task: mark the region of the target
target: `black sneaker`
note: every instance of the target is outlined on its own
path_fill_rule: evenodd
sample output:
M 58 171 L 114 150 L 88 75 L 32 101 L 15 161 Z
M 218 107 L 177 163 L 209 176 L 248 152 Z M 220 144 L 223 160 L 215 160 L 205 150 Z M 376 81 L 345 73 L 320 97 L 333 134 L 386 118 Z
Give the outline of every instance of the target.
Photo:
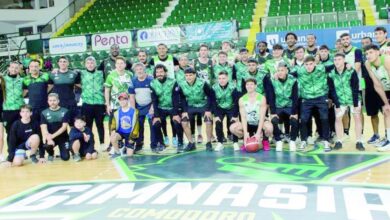
M 357 142 L 356 145 L 356 149 L 360 151 L 365 151 L 365 149 L 362 142 Z
M 196 149 L 196 147 L 194 143 L 188 143 L 188 145 L 184 148 L 184 152 L 185 151 L 187 152 L 192 151 Z
M 180 154 L 178 153 L 183 153 L 184 152 L 183 145 L 184 144 L 178 144 L 177 149 L 177 153 Z
M 206 143 L 206 151 L 212 152 L 213 150 L 211 142 L 207 142 L 209 143 Z
M 333 149 L 336 150 L 342 149 L 342 143 L 338 141 L 335 143 L 335 145 Z
M 36 156 L 35 154 L 31 155 L 30 156 L 30 160 L 31 158 L 32 163 L 37 164 L 39 161 Z

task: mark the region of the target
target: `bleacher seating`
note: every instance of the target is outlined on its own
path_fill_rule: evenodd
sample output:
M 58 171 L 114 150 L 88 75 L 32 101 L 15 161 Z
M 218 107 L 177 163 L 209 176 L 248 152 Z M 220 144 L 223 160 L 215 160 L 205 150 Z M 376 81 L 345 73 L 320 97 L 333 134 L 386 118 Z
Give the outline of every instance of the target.
M 169 4 L 169 0 L 146 0 L 142 1 L 134 0 L 121 1 L 115 0 L 97 0 L 93 6 L 88 10 L 73 24 L 67 29 L 65 31 L 63 35 L 75 35 L 92 33 L 96 33 L 117 31 L 151 27 L 156 23 L 156 19 L 160 18 L 162 13 Z
M 199 23 L 204 22 L 216 21 L 229 20 L 237 19 L 239 25 L 239 29 L 249 29 L 253 14 L 255 6 L 256 0 L 222 0 L 218 1 L 202 0 L 180 0 L 178 5 L 174 9 L 164 25 L 167 26 L 183 24 Z
M 379 18 L 382 19 L 388 19 L 388 14 L 387 7 L 390 7 L 390 0 L 374 0 L 375 6 L 376 4 L 376 9 L 379 13 Z

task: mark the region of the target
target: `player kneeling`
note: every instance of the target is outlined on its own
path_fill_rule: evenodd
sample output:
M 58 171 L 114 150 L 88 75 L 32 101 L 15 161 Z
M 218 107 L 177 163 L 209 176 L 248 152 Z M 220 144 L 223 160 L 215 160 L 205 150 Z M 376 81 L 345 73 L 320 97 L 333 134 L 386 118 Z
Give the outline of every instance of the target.
M 69 138 L 74 154 L 73 158 L 75 162 L 79 162 L 84 156 L 86 160 L 90 160 L 97 159 L 97 153 L 95 149 L 94 148 L 94 137 L 91 129 L 87 127 L 86 126 L 86 121 L 84 116 L 77 116 L 74 120 L 74 126 L 70 131 Z
M 265 120 L 265 116 L 267 108 L 267 102 L 266 97 L 256 92 L 257 83 L 255 79 L 249 78 L 245 81 L 245 85 L 247 92 L 244 96 L 239 99 L 239 110 L 241 118 L 241 122 L 237 121 L 232 122 L 230 127 L 230 131 L 235 135 L 240 138 L 244 138 L 244 146 L 248 140 L 252 140 L 252 138 L 256 138 L 257 142 L 263 141 L 263 131 L 265 136 L 264 140 L 271 135 L 273 131 L 272 124 Z M 261 144 L 260 149 L 263 149 L 263 144 Z M 269 150 L 269 148 L 264 148 L 264 150 Z

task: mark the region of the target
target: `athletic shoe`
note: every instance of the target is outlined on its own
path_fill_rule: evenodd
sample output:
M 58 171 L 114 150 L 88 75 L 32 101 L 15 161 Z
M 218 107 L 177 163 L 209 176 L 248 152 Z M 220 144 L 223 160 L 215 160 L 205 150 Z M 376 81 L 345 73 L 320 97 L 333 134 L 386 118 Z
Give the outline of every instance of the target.
M 157 154 L 161 152 L 159 151 L 158 147 L 154 147 L 156 148 L 152 148 L 151 150 L 153 153 L 157 153 Z
M 116 152 L 114 153 L 110 156 L 110 159 L 114 159 L 121 156 L 121 154 Z M 75 158 L 74 156 L 74 160 L 76 160 Z M 79 161 L 75 161 L 77 162 Z
M 270 149 L 270 144 L 268 140 L 262 140 L 262 144 L 264 152 L 265 151 L 269 151 Z
M 221 143 L 217 143 L 217 145 L 214 150 L 216 151 L 220 151 L 224 149 L 224 145 Z
M 192 151 L 196 149 L 196 147 L 194 143 L 188 143 L 186 147 L 184 149 L 185 153 L 186 152 Z
M 197 139 L 197 143 L 199 143 L 199 144 L 203 142 L 203 138 L 202 135 L 198 135 Z
M 101 145 L 100 143 L 100 147 L 99 150 L 103 152 L 104 151 L 107 149 L 105 144 L 103 142 Z
M 289 148 L 290 152 L 295 152 L 296 150 L 296 142 L 291 140 L 289 142 Z
M 306 141 L 301 141 L 301 143 L 298 149 L 298 151 L 304 151 L 305 150 L 307 145 Z
M 167 136 L 165 137 L 164 138 L 164 145 L 169 146 L 170 144 L 170 140 L 168 136 Z
M 376 149 L 380 152 L 390 151 L 390 141 L 386 140 L 385 145 L 381 146 L 383 147 L 379 147 Z
M 178 141 L 177 137 L 173 137 L 172 140 L 172 146 L 175 148 L 179 147 L 178 146 Z
M 211 142 L 207 142 L 209 143 L 206 143 L 206 151 L 210 151 L 209 152 L 213 151 L 212 145 Z
M 367 143 L 370 144 L 375 144 L 379 142 L 380 142 L 380 136 L 378 134 L 374 134 L 368 141 Z
M 227 141 L 226 137 L 223 137 L 223 143 L 226 143 Z
M 217 143 L 218 142 L 217 138 L 213 135 L 211 139 L 212 144 L 213 143 Z
M 231 134 L 229 135 L 228 136 L 229 141 L 233 142 L 233 134 Z
M 315 139 L 313 137 L 309 136 L 307 139 L 307 144 L 310 145 L 314 145 L 315 143 Z
M 102 151 L 106 152 L 111 152 L 112 148 L 112 147 L 111 143 L 107 148 Z
M 239 151 L 240 149 L 239 145 L 237 144 L 239 143 L 233 143 L 233 147 L 234 151 Z
M 157 148 L 159 152 L 160 152 L 164 151 L 166 147 L 164 145 L 160 144 L 159 144 Z
M 388 141 L 386 137 L 384 138 L 374 145 L 377 147 L 382 147 L 386 145 Z
M 242 152 L 246 152 L 245 144 L 244 144 L 240 146 L 240 149 Z
M 324 149 L 325 152 L 329 152 L 333 149 L 330 147 L 330 145 L 328 141 L 323 141 Z
M 3 162 L 7 161 L 6 160 L 5 156 L 2 154 L 0 154 L 0 163 Z
M 80 162 L 81 160 L 81 158 L 79 154 L 75 154 L 73 157 L 73 160 L 76 162 Z
M 183 153 L 184 152 L 183 145 L 182 144 L 178 144 L 177 149 L 177 153 L 180 154 L 178 153 Z
M 342 149 L 342 142 L 338 141 L 336 141 L 334 148 L 334 150 L 338 150 Z
M 357 142 L 356 145 L 356 149 L 360 151 L 365 151 L 365 149 L 362 142 Z
M 30 156 L 30 160 L 31 158 L 32 163 L 37 164 L 39 161 L 36 156 L 35 154 L 31 155 Z
M 278 152 L 283 151 L 283 141 L 277 141 L 276 144 L 276 151 Z
M 289 134 L 286 134 L 283 139 L 284 144 L 285 143 L 289 143 L 290 139 L 290 138 Z
M 54 156 L 50 156 L 49 154 L 48 159 L 48 161 L 51 162 L 55 161 L 54 160 Z

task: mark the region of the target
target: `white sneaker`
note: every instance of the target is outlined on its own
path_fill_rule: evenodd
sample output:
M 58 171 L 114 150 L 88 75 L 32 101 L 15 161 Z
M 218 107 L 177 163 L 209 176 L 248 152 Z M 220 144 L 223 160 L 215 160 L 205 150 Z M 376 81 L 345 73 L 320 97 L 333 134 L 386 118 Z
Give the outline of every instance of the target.
M 5 162 L 6 160 L 5 156 L 2 154 L 0 154 L 0 162 Z
M 306 141 L 301 141 L 301 143 L 298 149 L 300 151 L 304 151 L 305 150 L 307 145 Z
M 100 146 L 99 151 L 102 152 L 108 147 L 103 143 L 104 144 L 100 144 Z
M 216 152 L 223 150 L 224 148 L 223 144 L 221 143 L 217 143 L 217 145 L 214 150 L 214 151 L 218 151 Z
M 377 151 L 382 152 L 390 151 L 390 142 L 386 140 L 385 145 L 381 146 L 383 147 L 379 147 L 378 146 Z
M 323 141 L 324 149 L 325 152 L 330 152 L 332 150 L 330 146 L 328 141 Z
M 239 145 L 237 144 L 239 143 L 233 143 L 234 152 L 235 151 L 239 151 L 240 149 Z
M 109 151 L 109 155 L 111 155 L 115 154 L 115 150 L 114 147 L 111 147 L 111 150 Z
M 295 141 L 290 140 L 289 143 L 289 148 L 290 152 L 295 152 L 296 150 L 296 145 Z
M 373 145 L 375 145 L 375 147 L 381 147 L 385 146 L 387 141 L 386 137 L 380 140 L 380 141 Z
M 314 145 L 315 143 L 315 138 L 314 138 L 310 136 L 307 138 L 307 144 L 310 145 Z
M 277 141 L 276 144 L 276 151 L 279 152 L 283 151 L 283 142 L 281 141 Z

